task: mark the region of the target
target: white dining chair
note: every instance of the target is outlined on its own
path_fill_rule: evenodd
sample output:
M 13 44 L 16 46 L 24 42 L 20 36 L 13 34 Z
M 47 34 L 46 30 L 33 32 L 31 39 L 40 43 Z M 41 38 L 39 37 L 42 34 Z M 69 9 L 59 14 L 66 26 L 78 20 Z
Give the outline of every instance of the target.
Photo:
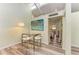
M 28 34 L 24 33 L 22 33 L 21 40 L 22 47 L 23 46 L 27 45 L 27 48 L 30 42 L 33 38 L 33 37 Z M 25 43 L 27 44 L 24 44 Z
M 35 41 L 38 45 L 39 46 L 41 47 L 42 43 L 42 41 L 41 43 L 42 38 L 41 34 L 36 34 L 34 37 Z

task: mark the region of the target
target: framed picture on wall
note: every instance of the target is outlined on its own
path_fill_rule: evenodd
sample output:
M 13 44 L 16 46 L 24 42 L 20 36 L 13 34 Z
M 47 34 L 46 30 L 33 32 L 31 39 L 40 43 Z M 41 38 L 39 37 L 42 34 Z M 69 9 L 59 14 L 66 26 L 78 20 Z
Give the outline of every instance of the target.
M 44 31 L 44 19 L 41 19 L 37 20 L 31 21 L 31 29 L 34 30 L 40 31 Z

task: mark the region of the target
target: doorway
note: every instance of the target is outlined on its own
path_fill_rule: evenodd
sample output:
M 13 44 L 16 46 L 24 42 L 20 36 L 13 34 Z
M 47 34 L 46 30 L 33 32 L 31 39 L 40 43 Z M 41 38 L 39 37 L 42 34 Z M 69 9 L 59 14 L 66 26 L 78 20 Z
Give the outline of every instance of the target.
M 49 45 L 55 46 L 61 48 L 62 48 L 62 31 L 63 33 L 62 28 L 63 24 L 62 23 L 62 16 L 56 16 L 58 17 L 53 17 L 48 19 L 48 29 L 49 41 Z

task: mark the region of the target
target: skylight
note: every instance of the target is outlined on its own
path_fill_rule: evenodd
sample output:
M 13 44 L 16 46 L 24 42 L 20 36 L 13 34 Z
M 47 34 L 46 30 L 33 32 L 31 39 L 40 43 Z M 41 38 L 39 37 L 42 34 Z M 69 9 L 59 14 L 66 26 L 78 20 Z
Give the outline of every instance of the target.
M 42 6 L 46 4 L 48 3 L 39 3 L 41 7 Z
M 36 9 L 36 6 L 35 5 L 36 4 L 37 5 L 39 5 L 39 7 L 44 5 L 48 3 L 36 3 L 35 4 L 34 4 L 33 3 L 31 10 L 32 8 L 32 10 Z
M 34 4 L 31 9 L 32 9 L 32 10 L 36 8 L 36 6 Z

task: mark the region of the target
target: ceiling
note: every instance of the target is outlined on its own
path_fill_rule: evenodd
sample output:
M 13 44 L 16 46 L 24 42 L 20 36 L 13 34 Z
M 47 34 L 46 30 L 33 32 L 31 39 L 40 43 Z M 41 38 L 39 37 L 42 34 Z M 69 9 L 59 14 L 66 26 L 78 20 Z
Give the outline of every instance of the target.
M 55 10 L 60 11 L 60 10 L 64 10 L 65 8 L 65 3 L 47 3 L 47 4 L 40 6 L 40 11 L 37 9 L 32 10 L 33 17 L 34 15 L 36 17 L 41 15 L 42 13 L 42 15 L 47 14 L 53 12 L 55 12 Z M 79 11 L 79 3 L 72 3 L 71 6 L 71 11 L 74 12 Z M 40 12 L 41 12 L 41 13 L 40 14 Z
M 71 6 L 71 10 L 72 12 L 76 12 L 79 11 L 79 3 L 72 3 Z

